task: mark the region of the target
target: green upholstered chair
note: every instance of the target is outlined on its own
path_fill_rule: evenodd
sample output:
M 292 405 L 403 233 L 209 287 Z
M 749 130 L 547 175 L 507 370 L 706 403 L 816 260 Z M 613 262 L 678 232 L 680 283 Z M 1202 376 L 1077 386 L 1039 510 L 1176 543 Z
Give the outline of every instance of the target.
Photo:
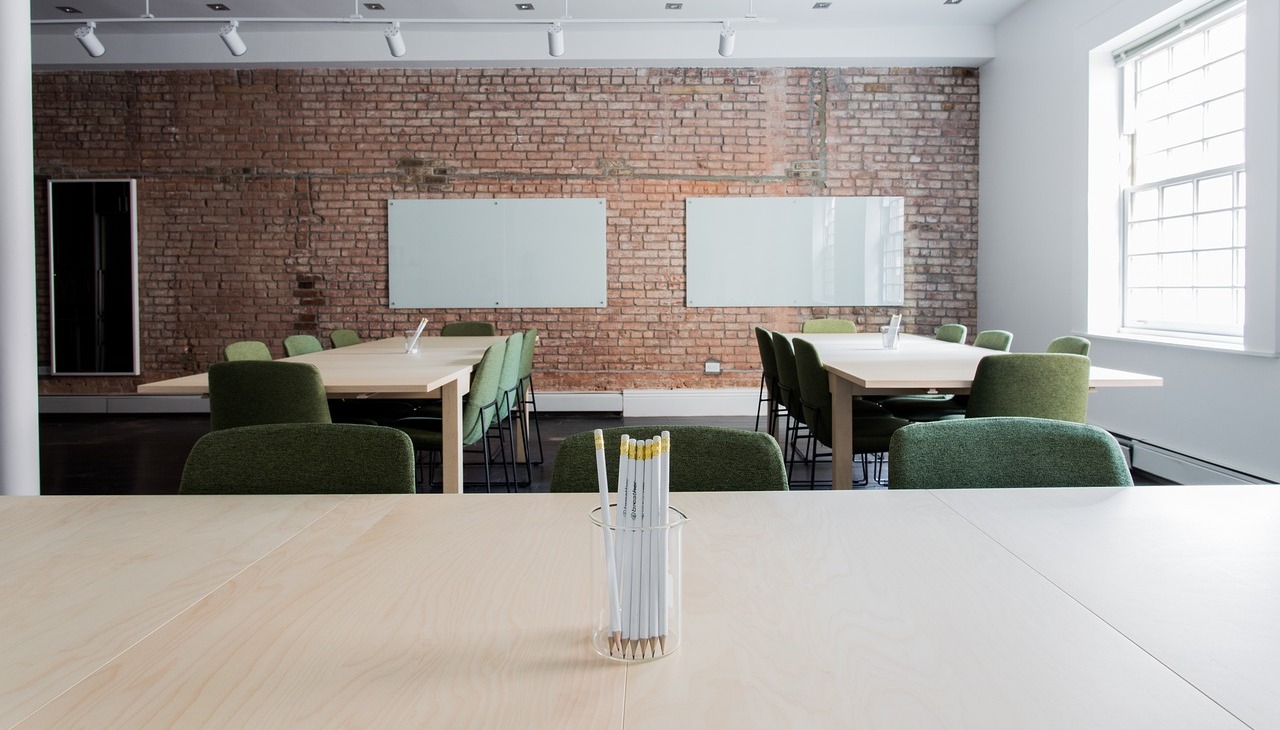
M 802 333 L 838 333 L 853 334 L 857 333 L 856 323 L 849 320 L 834 318 L 816 318 L 805 321 L 802 325 Z
M 975 338 L 973 346 L 982 348 L 1008 352 L 1010 349 L 1013 337 L 1012 333 L 1002 330 L 986 330 L 978 333 Z
M 755 430 L 759 431 L 760 419 L 763 412 L 767 419 L 767 430 L 771 435 L 774 431 L 781 406 L 778 395 L 778 378 L 777 361 L 774 353 L 773 336 L 770 331 L 762 327 L 755 327 L 755 334 L 762 367 L 761 384 L 755 424 Z
M 360 343 L 361 339 L 359 335 L 355 330 L 349 329 L 340 329 L 330 332 L 330 340 L 333 347 L 338 348 L 352 346 Z
M 441 336 L 496 336 L 496 326 L 488 322 L 468 321 L 446 323 L 441 330 Z
M 491 490 L 493 481 L 491 477 L 491 456 L 487 434 L 497 417 L 499 381 L 506 351 L 506 341 L 500 341 L 489 347 L 473 370 L 470 391 L 464 400 L 461 417 L 461 442 L 464 447 L 481 444 L 486 488 Z M 417 452 L 433 456 L 443 450 L 442 419 L 422 416 L 411 416 L 391 421 L 386 424 L 402 431 L 410 437 Z M 432 480 L 428 474 L 427 483 Z
M 502 368 L 500 372 L 497 396 L 497 432 L 499 436 L 499 446 L 505 470 L 507 463 L 511 464 L 513 476 L 518 469 L 515 462 L 517 432 L 513 415 L 519 408 L 520 374 L 523 349 L 524 332 L 517 332 L 507 336 Z M 532 482 L 531 466 L 525 458 L 526 479 L 519 484 L 528 485 Z M 528 452 L 528 443 L 524 440 L 523 445 L 526 456 Z
M 1084 423 L 1086 417 L 1090 372 L 1090 359 L 1084 356 L 1054 353 L 1018 353 L 987 356 L 977 366 L 965 413 L 965 418 L 981 418 L 1003 416 L 1015 416 L 1051 419 Z
M 895 416 L 913 421 L 930 421 L 964 415 L 964 398 L 957 399 L 953 394 L 914 394 L 887 397 L 878 399 L 879 403 L 890 410 Z M 935 331 L 935 340 L 963 344 L 967 336 L 967 327 L 961 324 L 951 323 L 939 326 Z
M 300 334 L 286 337 L 283 344 L 287 356 L 290 357 L 322 351 L 323 347 L 318 338 L 312 335 Z
M 1088 356 L 1091 346 L 1091 342 L 1086 338 L 1075 336 L 1063 336 L 1052 340 L 1046 348 L 1046 352 L 1051 353 L 1064 353 Z
M 533 371 L 535 351 L 538 341 L 539 333 L 536 328 L 531 328 L 524 333 L 520 365 L 520 378 L 519 407 L 516 412 L 516 416 L 524 421 L 523 426 L 527 438 L 531 426 L 535 432 L 534 440 L 538 448 L 538 457 L 534 460 L 531 453 L 526 454 L 533 464 L 543 464 L 544 458 L 536 400 L 536 395 L 533 383 Z
M 801 400 L 800 386 L 792 341 L 780 332 L 773 332 L 773 347 L 778 374 L 777 387 L 779 401 L 786 414 L 782 439 L 780 443 L 787 460 L 788 477 L 791 473 L 799 450 L 799 440 L 811 438 L 804 420 L 805 416 Z
M 273 423 L 331 423 L 331 417 L 322 379 L 316 366 L 306 363 L 250 360 L 211 364 L 208 373 L 211 425 L 212 430 Z
M 963 344 L 967 337 L 967 326 L 956 323 L 949 323 L 939 326 L 935 331 L 935 339 L 940 341 Z
M 833 400 L 828 375 L 813 344 L 801 338 L 796 338 L 792 342 L 805 419 L 811 434 L 816 441 L 829 449 L 833 442 Z M 877 455 L 877 467 L 879 463 L 878 455 L 888 451 L 890 437 L 899 428 L 908 424 L 906 420 L 892 416 L 890 412 L 877 404 L 859 398 L 853 401 L 853 454 L 861 457 L 864 478 L 863 485 L 871 482 L 868 455 Z M 810 486 L 813 486 L 816 461 L 816 448 L 810 458 Z
M 891 439 L 889 457 L 889 488 L 894 489 L 1021 487 L 1127 486 L 1134 484 L 1116 440 L 1106 431 L 1090 425 L 1034 418 L 981 418 L 908 425 L 897 431 Z
M 616 492 L 620 436 L 627 434 L 636 439 L 648 439 L 669 430 L 671 439 L 670 486 L 671 491 L 775 491 L 788 489 L 785 467 L 778 443 L 766 433 L 713 426 L 690 425 L 646 426 L 603 428 L 609 489 Z M 550 486 L 552 492 L 598 492 L 594 436 L 592 431 L 572 434 L 564 440 L 556 455 Z
M 406 435 L 394 429 L 371 425 L 291 423 L 248 426 L 211 431 L 196 442 L 185 464 L 179 490 L 183 494 L 304 494 L 327 493 L 413 493 L 415 484 L 413 444 Z
M 224 348 L 224 354 L 227 361 L 243 361 L 247 360 L 268 361 L 273 359 L 267 346 L 264 342 L 251 340 L 231 343 Z

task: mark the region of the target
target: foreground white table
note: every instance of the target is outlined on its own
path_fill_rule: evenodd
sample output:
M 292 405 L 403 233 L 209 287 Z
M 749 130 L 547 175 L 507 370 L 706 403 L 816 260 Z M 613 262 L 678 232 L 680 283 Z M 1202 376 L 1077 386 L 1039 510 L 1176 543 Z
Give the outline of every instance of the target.
M 422 337 L 418 353 L 404 353 L 404 338 L 391 338 L 287 358 L 282 360 L 312 363 L 319 369 L 327 394 L 337 397 L 372 398 L 442 399 L 443 437 L 442 470 L 444 492 L 461 492 L 462 483 L 461 402 L 469 387 L 471 370 L 489 346 L 506 338 L 495 337 Z M 139 385 L 138 392 L 144 394 L 208 394 L 207 372 L 194 375 Z
M 968 393 L 978 364 L 982 358 L 996 353 L 991 350 L 914 335 L 901 335 L 899 348 L 884 349 L 881 334 L 827 334 L 787 333 L 789 337 L 806 339 L 814 344 L 828 373 L 833 402 L 832 453 L 833 489 L 851 489 L 853 468 L 852 403 L 854 396 L 933 393 Z M 1163 385 L 1160 377 L 1093 366 L 1090 373 L 1090 388 L 1154 386 Z
M 672 499 L 692 517 L 685 530 L 684 643 L 674 655 L 627 668 L 595 655 L 589 645 L 588 557 L 592 495 L 401 495 L 350 497 L 12 497 L 0 499 L 0 568 L 7 582 L 0 637 L 0 727 L 492 727 L 633 728 L 707 727 L 1242 728 L 1280 725 L 1277 607 L 1280 602 L 1280 502 L 1272 488 L 1172 487 L 1123 489 L 681 494 Z

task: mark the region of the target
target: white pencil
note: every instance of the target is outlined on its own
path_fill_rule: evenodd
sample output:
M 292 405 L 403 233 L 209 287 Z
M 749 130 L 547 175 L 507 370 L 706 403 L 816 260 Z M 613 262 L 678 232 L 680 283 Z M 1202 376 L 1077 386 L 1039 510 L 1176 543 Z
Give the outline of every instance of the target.
M 658 603 L 659 608 L 657 632 L 660 650 L 665 654 L 666 639 L 668 631 L 668 590 L 667 579 L 669 575 L 668 565 L 669 559 L 669 530 L 664 530 L 659 546 L 658 568 L 659 572 Z M 670 462 L 671 445 L 669 431 L 663 431 L 660 436 L 660 445 L 658 505 L 659 524 L 667 524 L 669 520 Z
M 610 634 L 609 639 L 609 649 L 612 654 L 621 626 L 621 618 L 613 537 L 612 520 L 609 509 L 609 492 L 605 458 L 603 431 L 596 428 L 594 435 L 599 494 L 601 506 L 601 517 L 610 614 L 609 619 Z

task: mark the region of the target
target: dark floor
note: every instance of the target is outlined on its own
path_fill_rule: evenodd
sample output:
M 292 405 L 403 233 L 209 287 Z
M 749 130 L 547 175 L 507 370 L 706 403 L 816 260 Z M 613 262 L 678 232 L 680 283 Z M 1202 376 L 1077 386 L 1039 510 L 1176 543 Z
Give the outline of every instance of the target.
M 40 425 L 42 494 L 176 494 L 184 462 L 194 442 L 209 430 L 207 414 L 161 415 L 42 415 Z M 591 429 L 633 424 L 694 423 L 753 429 L 755 417 L 732 417 L 637 419 L 606 413 L 571 414 L 542 414 L 543 463 L 532 466 L 532 487 L 521 487 L 519 491 L 547 491 L 556 449 L 566 436 Z M 465 476 L 468 490 L 483 489 L 483 472 L 477 455 L 468 455 Z M 794 488 L 808 488 L 808 470 L 798 466 L 793 481 Z M 819 464 L 815 478 L 818 483 L 830 480 L 830 464 Z M 1136 483 L 1160 483 L 1160 479 L 1135 471 Z M 855 479 L 863 475 L 855 465 Z

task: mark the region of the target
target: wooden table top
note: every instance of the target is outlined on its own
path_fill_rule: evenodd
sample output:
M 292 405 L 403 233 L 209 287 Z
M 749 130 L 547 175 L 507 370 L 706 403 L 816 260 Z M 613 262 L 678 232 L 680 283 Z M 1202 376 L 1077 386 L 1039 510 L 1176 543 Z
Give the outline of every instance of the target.
M 327 392 L 332 395 L 353 395 L 375 397 L 419 398 L 434 396 L 445 383 L 465 378 L 490 344 L 506 339 L 501 337 L 423 337 L 420 341 L 419 353 L 404 353 L 404 338 L 390 338 L 281 359 L 285 361 L 311 363 L 319 369 Z M 143 394 L 204 394 L 208 392 L 207 372 L 139 385 L 137 391 Z
M 951 392 L 967 390 L 971 385 L 978 362 L 984 357 L 999 353 L 993 350 L 955 343 L 950 343 L 916 335 L 901 335 L 898 349 L 885 349 L 880 333 L 852 334 L 826 334 L 788 333 L 788 336 L 806 339 L 815 345 L 826 369 L 866 391 L 892 391 L 905 390 Z M 1101 367 L 1091 366 L 1090 387 L 1146 387 L 1163 385 L 1161 377 Z
M 1280 603 L 1280 493 L 1273 487 L 1135 487 L 1088 489 L 738 493 L 681 493 L 671 500 L 685 511 L 683 644 L 675 653 L 648 664 L 624 666 L 595 655 L 590 645 L 590 510 L 598 498 L 590 494 L 3 498 L 0 502 L 0 569 L 7 586 L 0 643 L 0 725 L 21 727 L 496 727 L 621 728 L 721 727 L 1242 728 L 1280 725 L 1275 609 Z

